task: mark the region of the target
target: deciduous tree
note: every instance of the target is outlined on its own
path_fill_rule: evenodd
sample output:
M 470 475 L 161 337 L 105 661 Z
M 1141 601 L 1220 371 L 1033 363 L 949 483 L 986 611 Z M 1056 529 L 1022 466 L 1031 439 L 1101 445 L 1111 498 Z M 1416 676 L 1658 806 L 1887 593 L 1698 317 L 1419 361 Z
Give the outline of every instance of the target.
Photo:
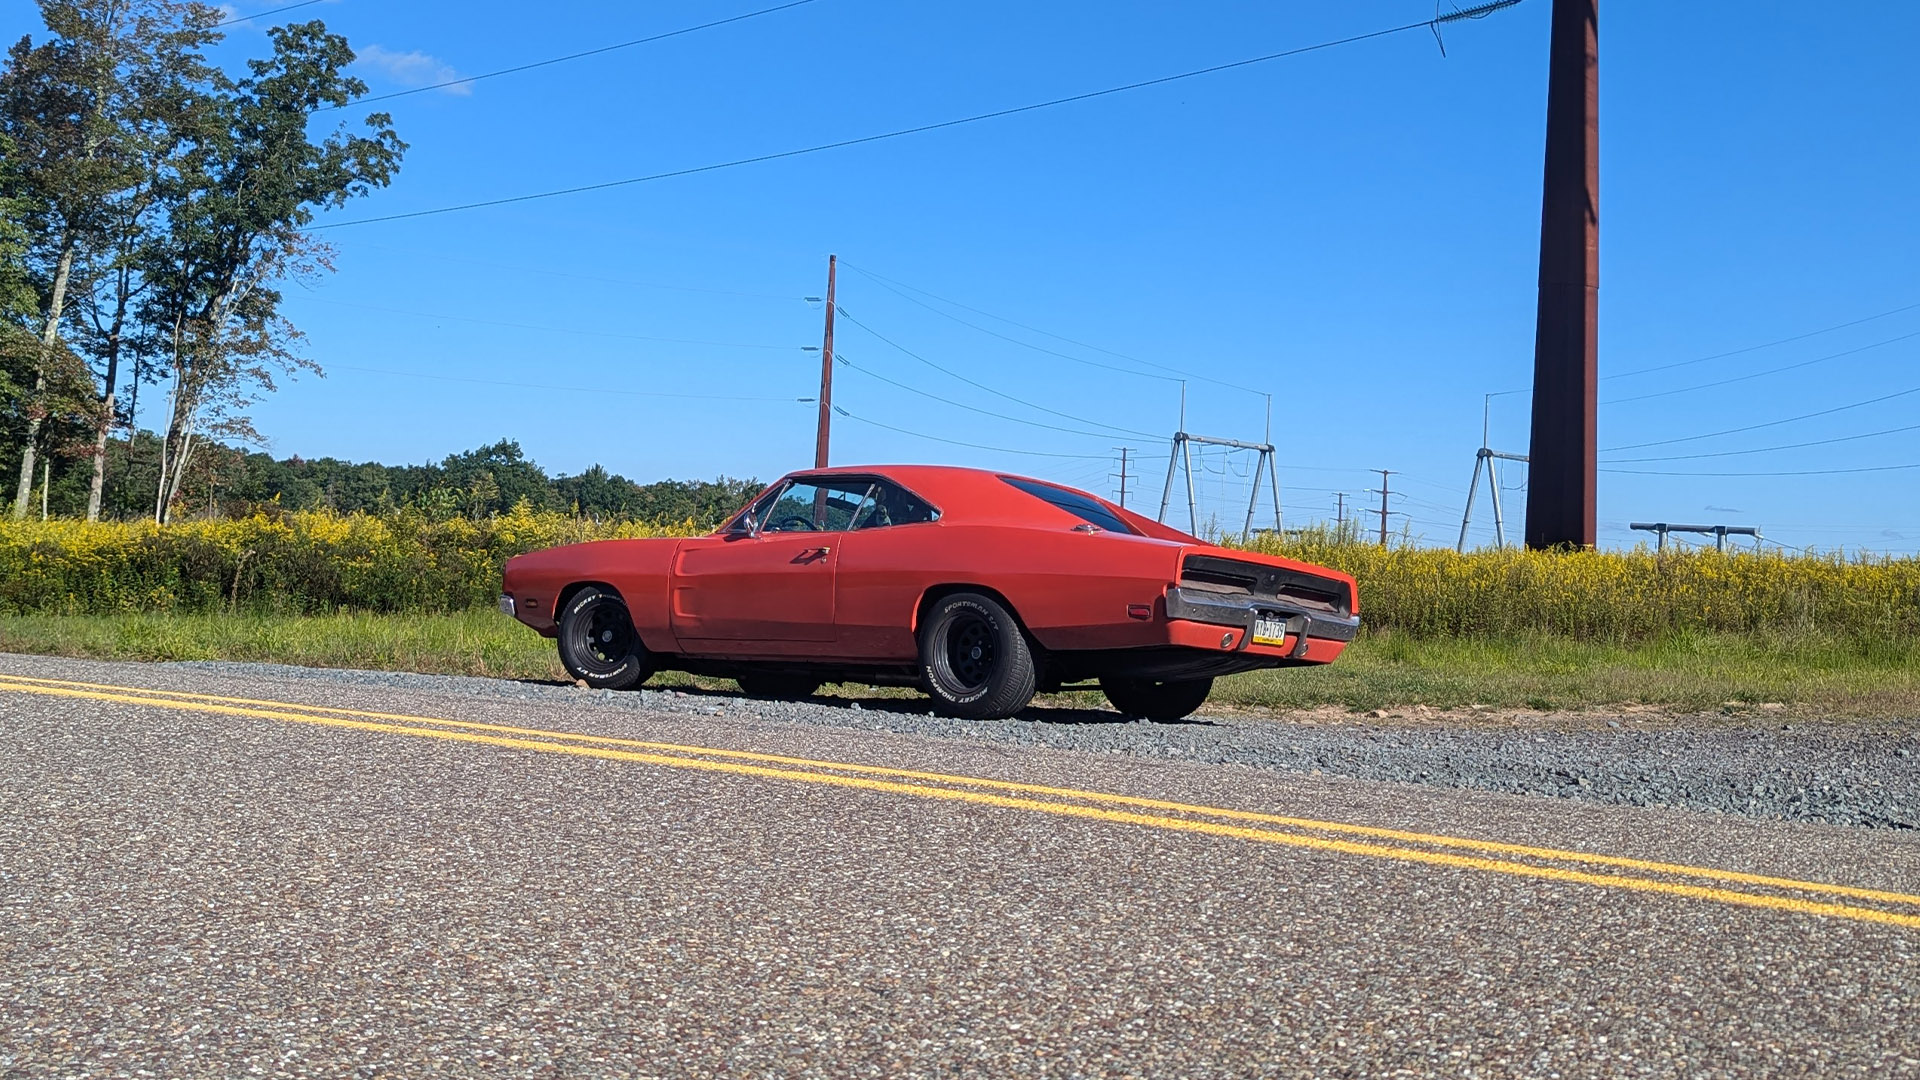
M 221 120 L 183 158 L 178 182 L 182 195 L 171 211 L 167 243 L 173 262 L 154 271 L 155 289 L 147 317 L 169 329 L 171 391 L 155 507 L 156 519 L 164 522 L 199 439 L 208 433 L 243 439 L 251 434 L 242 410 L 256 392 L 272 389 L 275 376 L 318 367 L 297 354 L 298 333 L 280 317 L 277 284 L 287 277 L 329 269 L 326 250 L 301 232 L 318 210 L 335 207 L 391 182 L 405 149 L 384 112 L 367 116 L 361 133 L 343 124 L 317 143 L 309 135 L 310 120 L 323 108 L 345 108 L 367 88 L 343 70 L 355 58 L 345 39 L 316 21 L 272 29 L 273 57 L 249 62 L 249 76 L 222 86 L 214 102 Z

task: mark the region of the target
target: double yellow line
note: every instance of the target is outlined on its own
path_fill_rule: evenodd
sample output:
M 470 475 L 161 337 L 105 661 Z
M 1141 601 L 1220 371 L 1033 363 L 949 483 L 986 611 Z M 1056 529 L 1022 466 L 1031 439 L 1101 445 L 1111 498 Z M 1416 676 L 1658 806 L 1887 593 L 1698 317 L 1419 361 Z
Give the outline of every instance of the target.
M 1109 793 L 867 765 L 418 716 L 0 674 L 0 691 L 333 727 L 380 734 L 408 736 L 878 792 L 1235 839 L 1345 855 L 1384 859 L 1920 929 L 1920 895 L 1639 859 L 1284 816 Z

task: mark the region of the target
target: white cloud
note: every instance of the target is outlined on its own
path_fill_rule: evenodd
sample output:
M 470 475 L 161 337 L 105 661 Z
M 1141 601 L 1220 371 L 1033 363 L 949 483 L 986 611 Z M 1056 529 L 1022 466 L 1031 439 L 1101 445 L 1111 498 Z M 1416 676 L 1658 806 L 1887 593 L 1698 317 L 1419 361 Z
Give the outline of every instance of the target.
M 419 51 L 402 52 L 386 49 L 378 45 L 369 45 L 357 51 L 357 62 L 407 87 L 422 87 L 450 81 L 461 77 L 453 67 L 434 57 Z M 464 96 L 471 94 L 471 85 L 465 83 L 443 88 L 444 92 Z

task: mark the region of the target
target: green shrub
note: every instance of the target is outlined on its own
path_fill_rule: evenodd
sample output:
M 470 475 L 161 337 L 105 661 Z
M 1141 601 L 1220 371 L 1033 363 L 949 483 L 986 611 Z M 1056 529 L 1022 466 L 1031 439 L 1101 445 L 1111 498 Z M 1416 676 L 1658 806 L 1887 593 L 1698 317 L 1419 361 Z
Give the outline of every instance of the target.
M 1276 543 L 1269 537 L 1256 540 L 1252 548 L 1343 570 L 1358 580 L 1364 624 L 1418 636 L 1508 637 L 1535 633 L 1600 643 L 1638 641 L 1689 633 L 1734 633 L 1803 641 L 1832 637 L 1867 643 L 1897 643 L 1920 637 L 1920 558 L 1810 557 L 1703 550 L 1542 552 L 1522 550 L 1490 550 L 1461 554 L 1450 550 L 1371 545 L 1329 533 Z
M 460 518 L 436 521 L 414 511 L 383 515 L 306 512 L 255 515 L 244 519 L 173 524 L 0 521 L 0 614 L 71 614 L 237 610 L 291 614 L 352 610 L 382 612 L 444 612 L 491 604 L 498 593 L 502 565 L 510 556 L 535 549 L 582 540 L 688 534 L 692 527 L 664 527 L 626 522 L 603 524 L 523 507 L 479 522 Z

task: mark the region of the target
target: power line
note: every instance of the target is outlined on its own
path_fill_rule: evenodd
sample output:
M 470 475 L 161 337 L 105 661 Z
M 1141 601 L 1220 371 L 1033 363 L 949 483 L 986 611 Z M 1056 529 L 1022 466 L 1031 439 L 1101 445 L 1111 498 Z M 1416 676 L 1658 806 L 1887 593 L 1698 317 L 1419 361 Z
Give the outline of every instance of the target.
M 253 20 L 309 6 L 322 2 L 322 0 L 302 0 L 300 2 L 246 16 L 239 16 L 214 24 L 215 29 Z
M 1601 376 L 1601 381 L 1630 377 L 1691 366 L 1715 360 L 1754 352 L 1818 336 L 1875 321 L 1920 308 L 1920 303 L 1914 303 L 1880 313 L 1760 344 L 1722 352 L 1689 360 L 1651 366 Z M 1486 396 L 1492 397 L 1531 393 L 1531 387 L 1496 392 Z M 1638 398 L 1629 398 L 1622 401 L 1641 400 Z
M 433 91 L 563 63 L 668 39 L 747 20 L 809 4 L 816 0 L 793 0 L 789 3 L 620 43 L 535 62 L 405 90 L 361 97 L 341 106 L 324 106 L 314 111 L 320 112 Z
M 805 351 L 803 346 L 761 344 L 661 337 L 567 327 L 559 327 L 423 312 L 377 305 L 371 305 L 307 296 L 305 300 L 315 303 L 423 318 L 544 332 L 671 344 L 777 351 Z
M 915 304 L 971 329 L 1034 351 L 1105 370 L 1171 382 L 1180 380 L 1169 376 L 1151 374 L 1105 364 L 1038 346 L 969 322 L 908 295 L 900 290 L 915 292 L 939 301 L 1022 329 L 1084 348 L 1178 375 L 1182 378 L 1211 383 L 1253 394 L 1265 395 L 1264 392 L 1201 374 L 1131 356 L 1052 333 L 932 293 L 851 264 L 842 259 L 843 264 L 868 277 L 890 291 Z
M 1920 330 L 1859 347 L 1796 363 L 1703 384 L 1605 401 L 1604 405 L 1615 405 L 1666 397 L 1729 385 L 1798 369 L 1920 337 Z
M 544 267 L 440 254 L 415 247 L 403 247 L 358 241 L 354 247 L 393 252 L 465 266 L 481 266 L 568 279 L 634 287 L 725 296 L 805 302 L 819 298 L 790 294 L 777 294 L 681 285 L 561 271 Z
M 1920 430 L 1920 425 L 1910 425 L 1881 431 L 1803 442 L 1751 449 L 1684 455 L 1609 460 L 1607 464 L 1673 461 L 1738 456 L 1797 449 L 1854 441 L 1887 435 Z
M 610 394 L 626 396 L 734 402 L 813 402 L 811 397 L 767 397 L 695 394 L 628 390 L 600 387 L 575 387 L 392 370 L 350 365 L 328 364 L 328 370 L 344 370 L 393 376 L 516 388 L 571 392 L 592 395 Z
M 1651 366 L 1603 376 L 1602 381 L 1675 369 L 1762 350 L 1818 336 L 1885 318 L 1920 308 L 1920 303 L 1915 303 L 1870 316 L 1764 343 L 1679 362 Z
M 844 308 L 836 305 L 836 314 L 882 342 L 923 364 L 980 390 L 1031 409 L 1109 431 L 1151 439 L 1161 437 L 1150 433 L 1110 425 L 1036 404 L 1014 396 L 972 379 L 928 359 L 890 339 L 849 314 Z
M 623 179 L 549 191 L 308 227 L 311 231 L 423 217 L 597 191 L 819 153 L 1012 116 L 1113 95 L 1352 44 L 1488 14 L 1515 5 L 1522 0 L 1494 0 L 1476 7 L 1437 16 L 1433 19 L 1299 47 L 1257 57 L 1000 110 L 812 146 Z
M 1791 477 L 1860 474 L 1920 469 L 1920 463 L 1896 465 L 1834 469 L 1758 472 L 1701 472 L 1630 470 L 1606 468 L 1599 470 L 1608 473 L 1630 475 L 1713 477 Z
M 1604 453 L 1689 442 L 1778 426 L 1859 408 L 1920 393 L 1919 386 L 1879 397 L 1773 421 L 1702 434 L 1619 446 L 1603 449 Z
M 844 353 L 836 352 L 835 357 L 836 361 L 863 374 L 920 396 L 949 406 L 1011 422 L 1054 431 L 1094 438 L 1105 439 L 1111 437 L 1106 434 L 1063 427 L 1020 418 L 979 408 L 949 399 L 896 380 L 865 368 L 848 360 Z
M 867 419 L 835 405 L 833 410 L 839 415 L 867 425 L 919 438 L 946 444 L 1003 453 L 1060 459 L 1079 460 L 1107 460 L 1106 455 L 1080 455 L 1020 450 L 948 439 L 902 428 Z

